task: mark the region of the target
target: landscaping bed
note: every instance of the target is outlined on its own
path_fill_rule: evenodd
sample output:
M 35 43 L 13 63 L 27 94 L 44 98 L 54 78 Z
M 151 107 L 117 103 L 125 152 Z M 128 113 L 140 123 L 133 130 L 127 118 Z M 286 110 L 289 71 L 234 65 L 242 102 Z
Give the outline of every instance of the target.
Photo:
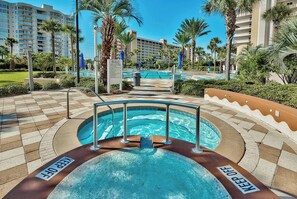
M 232 80 L 228 81 L 224 80 L 179 80 L 175 82 L 175 86 L 176 92 L 181 94 L 198 96 L 203 97 L 205 88 L 213 88 L 235 92 L 253 96 L 265 99 L 296 108 L 297 108 L 297 84 L 290 84 L 284 85 L 274 82 L 270 82 L 266 84 L 262 84 L 250 82 L 246 82 L 238 80 Z

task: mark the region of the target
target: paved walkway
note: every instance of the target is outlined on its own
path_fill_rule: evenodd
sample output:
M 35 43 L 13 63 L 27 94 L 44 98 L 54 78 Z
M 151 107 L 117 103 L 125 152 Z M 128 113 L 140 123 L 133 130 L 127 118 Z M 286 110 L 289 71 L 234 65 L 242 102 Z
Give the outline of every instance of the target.
M 4 196 L 6 193 L 30 173 L 48 161 L 55 157 L 55 153 L 49 153 L 45 150 L 52 147 L 53 132 L 59 128 L 66 120 L 66 94 L 64 90 L 46 92 L 38 91 L 30 94 L 0 99 L 0 108 L 1 112 L 0 119 L 1 123 L 0 130 L 0 197 Z M 197 104 L 201 105 L 203 111 L 221 119 L 235 128 L 244 140 L 246 149 L 244 156 L 239 164 L 254 175 L 267 186 L 282 190 L 291 194 L 297 195 L 297 144 L 284 137 L 276 130 L 242 113 L 237 112 L 213 103 L 210 103 L 200 98 L 176 95 L 172 95 L 168 92 L 170 83 L 164 80 L 152 81 L 142 80 L 143 86 L 136 88 L 128 94 L 107 96 L 102 97 L 107 101 L 126 98 L 149 99 L 161 99 L 172 100 L 180 102 Z M 98 100 L 94 97 L 89 97 L 79 92 L 71 93 L 71 114 L 78 114 L 92 109 L 92 103 Z M 232 139 L 230 143 L 232 146 Z

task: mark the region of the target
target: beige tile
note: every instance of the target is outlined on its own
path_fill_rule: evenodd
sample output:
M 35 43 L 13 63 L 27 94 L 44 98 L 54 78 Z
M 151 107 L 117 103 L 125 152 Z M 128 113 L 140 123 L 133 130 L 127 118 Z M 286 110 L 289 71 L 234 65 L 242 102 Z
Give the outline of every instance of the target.
M 33 161 L 32 161 L 28 163 L 27 162 L 28 172 L 29 174 L 36 170 L 37 169 L 42 166 L 42 164 L 41 159 L 37 159 Z
M 16 156 L 12 158 L 6 159 L 4 161 L 0 161 L 0 171 L 1 171 L 12 168 L 13 167 L 23 164 L 26 162 L 25 159 L 25 157 L 23 153 L 22 155 Z
M 22 154 L 24 154 L 24 150 L 23 147 L 21 147 L 13 149 L 3 152 L 0 153 L 0 161 L 3 161 L 10 158 L 21 155 Z
M 297 173 L 282 167 L 278 166 L 276 170 L 274 181 L 272 185 L 273 187 L 294 195 L 296 196 L 297 195 L 297 191 L 296 187 L 297 183 Z
M 281 153 L 280 157 L 279 158 L 278 165 L 295 172 L 297 172 L 297 155 L 295 154 L 293 154 L 283 150 Z
M 28 174 L 27 169 L 26 163 L 21 165 L 17 166 L 6 170 L 0 171 L 0 185 L 2 185 L 6 183 L 19 178 L 22 177 L 26 176 Z
M 256 168 L 252 173 L 255 177 L 263 183 L 268 186 L 271 186 L 273 178 L 276 168 L 276 164 L 270 162 L 260 158 L 258 164 Z
M 249 130 L 248 133 L 250 133 L 252 137 L 255 141 L 256 142 L 260 143 L 260 141 L 261 143 L 263 139 L 266 134 L 258 131 L 253 130 Z
M 38 136 L 32 137 L 27 139 L 23 139 L 23 145 L 27 145 L 32 144 L 38 142 L 40 142 L 42 138 L 39 134 Z
M 267 133 L 262 142 L 267 145 L 271 146 L 278 149 L 281 149 L 283 144 L 283 140 L 281 139 L 281 135 L 277 135 L 273 133 L 269 132 L 270 133 Z

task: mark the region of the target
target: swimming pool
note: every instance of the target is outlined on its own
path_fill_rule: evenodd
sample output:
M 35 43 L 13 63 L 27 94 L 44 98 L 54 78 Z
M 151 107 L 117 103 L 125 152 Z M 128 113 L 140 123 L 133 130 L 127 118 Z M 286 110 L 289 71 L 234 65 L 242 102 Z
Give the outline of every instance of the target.
M 150 70 L 140 70 L 141 78 L 148 79 L 172 79 L 172 72 L 168 71 Z M 81 71 L 80 72 L 80 76 L 85 77 L 90 77 L 94 78 L 95 76 L 93 71 L 91 70 L 83 70 Z M 123 79 L 130 78 L 132 78 L 135 71 L 131 70 L 125 70 L 127 71 L 123 71 Z M 186 75 L 185 73 L 180 73 L 180 77 L 181 79 L 185 79 Z M 76 74 L 76 72 L 69 72 L 69 74 L 77 75 Z
M 81 165 L 64 178 L 55 188 L 51 193 L 48 198 L 117 198 L 212 198 L 231 198 L 229 194 L 224 187 L 211 173 L 198 163 L 179 154 L 160 149 L 144 149 L 132 148 L 112 151 L 96 157 Z
M 128 118 L 127 123 L 128 129 L 127 131 L 128 135 L 138 135 L 145 136 L 160 135 L 164 136 L 166 125 L 165 126 L 166 115 L 164 109 L 151 107 L 149 108 L 138 108 L 130 107 L 128 111 Z M 190 142 L 195 143 L 196 119 L 193 115 L 180 111 L 170 109 L 170 137 L 176 138 Z M 116 110 L 114 116 L 115 126 L 113 127 L 112 120 L 112 116 L 109 112 L 98 116 L 98 137 L 100 140 L 117 136 L 123 136 L 123 114 L 122 110 Z M 220 134 L 216 128 L 206 120 L 200 119 L 200 132 L 201 136 L 200 142 L 203 146 L 213 150 L 216 148 L 220 141 Z M 88 120 L 80 126 L 78 133 L 78 138 L 82 145 L 88 144 L 93 142 L 93 120 Z
M 148 79 L 172 79 L 172 72 L 168 71 L 150 70 L 140 70 L 140 72 L 141 78 Z M 132 78 L 133 76 L 133 71 L 124 71 L 123 74 L 123 78 Z M 185 73 L 180 73 L 180 78 L 183 79 L 187 76 L 186 75 Z

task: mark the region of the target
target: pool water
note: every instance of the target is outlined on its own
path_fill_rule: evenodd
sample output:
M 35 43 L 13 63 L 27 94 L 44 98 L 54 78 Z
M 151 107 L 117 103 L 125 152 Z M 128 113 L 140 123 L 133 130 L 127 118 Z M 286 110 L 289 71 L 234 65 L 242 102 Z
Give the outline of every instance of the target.
M 128 110 L 127 129 L 127 135 L 139 135 L 149 137 L 153 135 L 158 135 L 165 136 L 166 120 L 166 114 L 164 109 L 158 108 L 134 108 L 130 107 Z M 183 112 L 174 110 L 170 110 L 170 121 L 169 136 L 175 138 L 190 142 L 195 143 L 196 123 L 196 117 L 190 114 Z M 110 113 L 99 115 L 98 120 L 98 137 L 100 140 L 117 136 L 123 136 L 123 111 L 116 111 L 114 115 L 115 125 L 113 128 L 112 118 L 112 114 Z M 215 127 L 205 120 L 200 119 L 200 144 L 212 150 L 216 148 L 220 141 L 220 134 Z M 93 142 L 93 120 L 88 120 L 79 128 L 78 135 L 81 144 L 88 144 Z
M 140 70 L 141 78 L 148 79 L 172 79 L 172 72 L 168 71 L 150 70 Z M 80 76 L 85 77 L 90 77 L 94 78 L 95 76 L 93 71 L 91 70 L 83 70 L 81 71 L 80 72 Z M 134 77 L 133 76 L 133 70 L 125 70 L 127 71 L 123 71 L 123 79 L 130 78 Z M 180 76 L 181 79 L 184 79 L 186 74 L 185 73 L 181 73 Z M 69 72 L 69 74 L 71 74 L 75 75 L 77 73 L 75 72 Z
M 141 70 L 140 72 L 141 78 L 148 79 L 172 79 L 172 72 L 168 71 L 150 70 Z M 123 78 L 132 78 L 133 76 L 133 71 L 124 71 L 123 74 Z M 183 79 L 185 78 L 185 73 L 180 73 L 180 78 Z
M 49 199 L 58 198 L 70 198 L 74 199 L 83 198 L 145 198 L 195 198 L 206 199 L 221 198 L 219 199 L 231 198 L 229 194 L 220 182 L 208 171 L 204 167 L 190 159 L 175 153 L 160 149 L 142 149 L 134 148 L 132 149 L 125 149 L 109 152 L 91 159 L 77 168 L 64 178 L 55 188 L 48 197 Z

